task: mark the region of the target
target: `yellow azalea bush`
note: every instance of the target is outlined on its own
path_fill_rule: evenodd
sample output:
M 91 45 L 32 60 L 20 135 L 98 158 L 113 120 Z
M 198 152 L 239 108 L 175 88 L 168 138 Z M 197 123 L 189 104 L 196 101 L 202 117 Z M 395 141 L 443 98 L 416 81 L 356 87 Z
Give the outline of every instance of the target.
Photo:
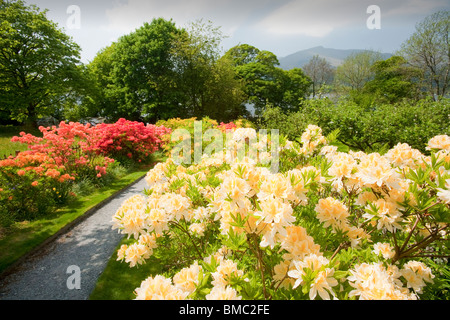
M 444 136 L 434 137 L 428 144 L 429 154 L 425 155 L 405 144 L 398 144 L 386 153 L 341 152 L 329 142 L 333 137 L 324 137 L 320 127 L 310 125 L 297 142 L 283 139 L 277 153 L 258 152 L 257 157 L 233 157 L 233 140 L 226 145 L 227 152 L 203 156 L 200 162 L 189 165 L 178 164 L 171 158 L 155 166 L 146 176 L 148 187 L 144 194 L 130 197 L 113 216 L 114 228 L 135 241 L 119 248 L 118 259 L 137 267 L 152 256 L 167 264 L 163 274 L 147 277 L 135 291 L 136 299 L 305 299 L 419 299 L 429 285 L 433 284 L 442 276 L 429 266 L 446 265 L 449 254 L 450 192 L 450 137 Z M 267 157 L 280 157 L 280 169 L 274 172 L 267 164 Z M 238 136 L 251 128 L 236 128 L 234 133 Z
M 186 119 L 174 118 L 166 120 L 160 120 L 155 124 L 158 126 L 163 126 L 172 130 L 172 134 L 168 134 L 162 137 L 163 144 L 162 145 L 162 150 L 169 156 L 175 145 L 176 146 L 180 139 L 191 139 L 192 148 L 190 150 L 193 156 L 194 151 L 194 147 L 200 147 L 198 146 L 194 146 L 196 129 L 198 129 L 202 135 L 209 129 L 217 129 L 223 131 L 224 134 L 228 128 L 254 128 L 254 125 L 249 120 L 241 119 L 226 124 L 222 123 L 219 124 L 216 120 L 211 119 L 208 117 L 204 117 L 199 120 L 195 117 Z M 201 148 L 205 149 L 209 143 L 207 141 L 203 141 Z M 174 134 L 178 129 L 183 133 L 178 136 Z M 196 123 L 199 127 L 196 128 Z
M 183 129 L 187 131 L 194 138 L 194 125 L 197 120 L 196 116 L 188 119 L 173 118 L 166 120 L 160 120 L 155 124 L 158 126 L 164 126 L 174 131 L 178 129 Z M 167 134 L 161 139 L 164 141 L 164 145 L 162 149 L 169 157 L 170 152 L 177 142 L 170 140 L 173 135 Z M 202 125 L 202 132 L 210 128 L 217 128 L 218 124 L 216 120 L 213 120 L 205 116 L 201 121 Z

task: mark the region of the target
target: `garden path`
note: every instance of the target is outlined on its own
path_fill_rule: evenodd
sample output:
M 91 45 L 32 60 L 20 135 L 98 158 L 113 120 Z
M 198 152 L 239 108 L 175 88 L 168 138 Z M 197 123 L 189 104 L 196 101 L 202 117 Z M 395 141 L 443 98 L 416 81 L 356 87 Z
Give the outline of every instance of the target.
M 0 281 L 0 300 L 87 300 L 95 287 L 98 278 L 105 268 L 107 263 L 123 236 L 116 230 L 112 230 L 112 217 L 124 200 L 142 191 L 147 185 L 145 179 L 141 178 L 124 190 L 111 198 L 91 215 L 37 252 L 33 254 L 20 264 Z M 79 269 L 79 283 L 75 278 Z

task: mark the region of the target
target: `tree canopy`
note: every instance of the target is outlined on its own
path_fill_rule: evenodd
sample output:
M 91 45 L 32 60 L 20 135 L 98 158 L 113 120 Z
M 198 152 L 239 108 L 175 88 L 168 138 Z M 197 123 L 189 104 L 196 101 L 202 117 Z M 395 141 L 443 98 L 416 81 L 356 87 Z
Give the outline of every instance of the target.
M 326 59 L 321 57 L 318 55 L 314 55 L 307 64 L 302 67 L 305 73 L 311 80 L 312 92 L 312 96 L 315 97 L 317 92 L 321 90 L 324 85 L 330 85 L 334 78 L 335 69 Z
M 405 99 L 421 99 L 426 92 L 436 99 L 448 95 L 449 75 L 449 44 L 448 39 L 449 11 L 440 11 L 428 17 L 417 25 L 416 31 L 403 45 L 397 55 L 383 61 L 380 52 L 364 51 L 348 56 L 336 70 L 323 58 L 315 55 L 304 67 L 283 70 L 276 55 L 269 51 L 259 49 L 249 44 L 238 44 L 224 53 L 220 45 L 224 37 L 220 29 L 210 21 L 198 20 L 182 28 L 176 26 L 174 21 L 156 18 L 99 51 L 95 58 L 87 65 L 80 62 L 80 47 L 53 22 L 46 17 L 46 12 L 33 5 L 27 6 L 22 0 L 0 1 L 0 123 L 35 123 L 39 117 L 50 115 L 60 120 L 78 120 L 88 117 L 102 116 L 111 121 L 121 118 L 150 122 L 172 118 L 207 117 L 226 122 L 242 117 L 251 117 L 249 110 L 254 110 L 254 116 L 260 118 L 269 106 L 277 107 L 282 112 L 295 112 L 305 107 L 305 101 L 312 92 L 313 99 L 325 84 L 341 97 L 347 98 L 362 106 L 368 107 L 376 103 L 396 103 Z
M 342 64 L 337 67 L 335 77 L 335 84 L 341 92 L 347 92 L 350 90 L 354 90 L 358 91 L 362 89 L 367 82 L 373 78 L 373 73 L 371 68 L 374 63 L 381 60 L 381 53 L 367 50 L 352 54 L 347 57 Z
M 387 59 L 375 62 L 372 66 L 372 70 L 374 74 L 373 79 L 369 81 L 364 85 L 363 92 L 373 95 L 374 99 L 377 99 L 383 102 L 394 103 L 399 101 L 404 98 L 415 99 L 420 98 L 420 90 L 418 82 L 420 77 L 420 70 L 407 65 L 407 61 L 402 56 L 393 56 Z
M 241 44 L 230 49 L 225 53 L 224 57 L 231 60 L 235 70 L 236 76 L 244 82 L 245 87 L 244 91 L 247 97 L 246 103 L 253 105 L 256 115 L 261 115 L 263 111 L 268 104 L 277 105 L 286 110 L 295 109 L 299 107 L 301 99 L 305 98 L 308 89 L 310 85 L 310 80 L 299 67 L 288 71 L 278 68 L 279 62 L 276 56 L 271 52 L 259 49 L 253 46 L 246 44 Z
M 174 22 L 159 18 L 147 23 L 135 31 L 122 37 L 115 43 L 110 58 L 111 67 L 105 67 L 111 69 L 105 95 L 112 102 L 115 110 L 111 110 L 110 115 L 114 118 L 126 117 L 131 120 L 141 120 L 158 119 L 173 115 L 173 111 L 177 106 L 177 102 L 172 79 L 174 74 L 171 54 L 175 37 L 179 32 Z
M 429 93 L 435 100 L 447 96 L 450 83 L 450 43 L 449 39 L 450 17 L 450 11 L 438 11 L 417 24 L 415 33 L 406 41 L 402 44 L 400 53 L 410 65 L 422 71 L 422 81 L 423 85 Z
M 147 23 L 135 31 L 122 37 L 115 43 L 99 52 L 88 68 L 97 80 L 98 90 L 93 104 L 89 104 L 88 110 L 114 120 L 124 116 L 128 119 L 154 122 L 174 117 L 201 117 L 208 116 L 223 121 L 233 119 L 244 114 L 242 84 L 235 76 L 229 60 L 220 58 L 220 43 L 223 37 L 219 28 L 213 26 L 211 22 L 197 21 L 184 28 L 177 28 L 172 20 L 159 18 Z
M 56 24 L 46 17 L 46 10 L 42 11 L 34 5 L 28 6 L 21 0 L 0 2 L 0 118 L 5 122 L 12 120 L 22 123 L 34 123 L 39 116 L 55 114 L 58 110 L 68 94 L 77 87 L 74 80 L 80 77 L 79 58 L 80 47 L 68 36 L 58 28 Z
M 224 37 L 219 27 L 214 27 L 211 21 L 198 20 L 190 24 L 176 39 L 172 58 L 175 64 L 176 81 L 178 90 L 182 93 L 178 113 L 186 117 L 195 117 L 200 118 L 207 116 L 222 121 L 232 120 L 245 113 L 245 108 L 242 104 L 244 97 L 242 82 L 235 78 L 230 59 L 221 57 L 221 42 Z

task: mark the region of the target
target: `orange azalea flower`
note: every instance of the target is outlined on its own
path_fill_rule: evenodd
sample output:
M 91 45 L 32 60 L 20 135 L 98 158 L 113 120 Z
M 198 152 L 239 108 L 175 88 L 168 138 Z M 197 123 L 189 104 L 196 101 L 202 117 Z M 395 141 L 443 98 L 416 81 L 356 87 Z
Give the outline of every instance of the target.
M 56 178 L 60 176 L 60 172 L 54 169 L 48 169 L 46 173 L 45 172 L 46 176 L 48 176 L 54 178 Z

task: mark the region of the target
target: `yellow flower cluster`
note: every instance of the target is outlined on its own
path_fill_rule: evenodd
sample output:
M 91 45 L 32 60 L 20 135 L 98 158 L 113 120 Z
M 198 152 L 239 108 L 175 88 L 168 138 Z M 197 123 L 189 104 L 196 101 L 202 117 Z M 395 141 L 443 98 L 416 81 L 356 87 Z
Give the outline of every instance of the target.
M 197 286 L 199 282 L 199 275 L 202 270 L 202 267 L 198 265 L 197 261 L 189 267 L 183 269 L 173 276 L 173 282 L 177 288 L 189 294 L 195 291 Z
M 365 207 L 366 211 L 364 217 L 372 223 L 377 225 L 378 229 L 393 232 L 401 228 L 402 223 L 406 222 L 401 212 L 403 208 L 400 204 L 406 201 L 413 205 L 417 202 L 409 191 L 411 183 L 406 176 L 408 172 L 424 167 L 432 161 L 430 156 L 426 156 L 408 145 L 399 143 L 382 156 L 378 153 L 351 152 L 347 153 L 339 152 L 337 150 L 324 147 L 322 152 L 331 164 L 328 173 L 331 177 L 332 186 L 339 192 L 351 193 L 357 196 L 355 204 Z M 429 143 L 430 148 L 439 149 L 437 154 L 438 160 L 443 159 L 446 163 L 450 163 L 450 151 L 447 151 L 446 139 L 441 137 L 437 141 L 434 137 Z M 438 189 L 439 194 L 444 202 L 448 201 L 447 189 Z M 339 221 L 327 220 L 325 227 L 332 225 L 333 229 L 339 227 Z M 325 222 L 326 211 L 320 208 L 318 218 Z M 449 174 L 448 170 L 441 167 L 441 175 Z M 341 230 L 346 231 L 341 225 Z
M 434 149 L 443 150 L 447 152 L 450 152 L 450 136 L 446 135 L 438 135 L 429 140 L 426 150 L 430 150 Z
M 117 258 L 134 265 L 143 263 L 157 246 L 158 238 L 170 234 L 171 225 L 183 221 L 189 226 L 187 230 L 194 237 L 203 238 L 208 228 L 218 230 L 217 236 L 226 237 L 229 233 L 246 236 L 246 240 L 257 239 L 260 250 L 271 250 L 281 258 L 272 271 L 274 287 L 290 290 L 306 286 L 309 298 L 335 299 L 340 287 L 335 275 L 337 266 L 321 252 L 321 247 L 301 224 L 296 208 L 305 208 L 312 200 L 311 193 L 316 193 L 313 207 L 316 219 L 325 229 L 331 228 L 331 233 L 344 235 L 354 249 L 366 244 L 373 247 L 374 257 L 382 257 L 385 263 L 362 263 L 352 266 L 345 280 L 353 289 L 348 296 L 363 299 L 416 299 L 427 282 L 432 282 L 431 270 L 421 262 L 411 261 L 400 269 L 387 263 L 396 254 L 390 243 L 378 242 L 372 245 L 370 233 L 364 227 L 372 227 L 371 232 L 399 232 L 411 221 L 404 213 L 404 203 L 416 204 L 416 200 L 410 191 L 411 182 L 405 174 L 431 162 L 431 158 L 404 144 L 398 144 L 385 154 L 357 152 L 339 153 L 336 147 L 327 146 L 320 127 L 310 125 L 301 137 L 303 145 L 297 152 L 310 157 L 317 155 L 324 157 L 330 165 L 323 167 L 308 165 L 283 172 L 273 172 L 250 157 L 233 157 L 226 163 L 217 155 L 203 156 L 200 163 L 185 167 L 177 164 L 170 158 L 163 163 L 158 163 L 145 177 L 149 187 L 148 196 L 134 196 L 124 202 L 113 218 L 114 228 L 137 240 L 135 244 L 121 246 Z M 206 271 L 196 262 L 175 274 L 171 280 L 161 276 L 149 277 L 136 289 L 137 299 L 184 299 L 194 293 Z M 244 278 L 244 270 L 240 270 L 230 251 L 225 247 L 203 260 L 209 262 L 213 255 L 218 264 L 215 271 L 210 273 L 212 286 L 205 299 L 242 299 L 241 295 L 229 280 L 233 277 Z M 448 142 L 444 137 L 430 139 L 429 148 L 439 148 L 441 159 L 450 162 Z M 239 143 L 257 134 L 253 128 L 235 130 L 232 142 Z M 441 201 L 449 203 L 449 179 L 446 187 L 438 190 Z M 202 204 L 194 204 L 191 194 L 193 188 L 202 196 Z M 293 144 L 289 141 L 279 149 L 290 148 Z M 450 175 L 444 167 L 438 176 Z M 327 195 L 324 190 L 332 190 Z
M 155 277 L 150 277 L 145 280 L 141 283 L 140 287 L 135 289 L 136 296 L 136 300 L 185 300 L 190 293 L 179 289 L 174 285 L 173 285 L 171 280 L 160 275 L 156 275 Z
M 154 277 L 149 277 L 142 282 L 140 287 L 136 289 L 136 300 L 175 300 L 188 299 L 189 295 L 194 292 L 199 284 L 199 280 L 203 275 L 203 270 L 196 260 L 191 266 L 182 269 L 174 275 L 172 279 L 158 275 Z M 211 262 L 211 257 L 220 263 L 215 272 L 211 274 L 213 279 L 212 284 L 213 286 L 210 291 L 205 297 L 206 300 L 238 300 L 243 299 L 236 290 L 229 285 L 229 280 L 232 275 L 239 277 L 243 277 L 243 271 L 238 269 L 236 262 L 225 258 L 223 254 L 225 249 L 222 248 L 213 255 L 205 258 L 205 262 Z
M 128 245 L 122 245 L 118 251 L 118 260 L 125 260 L 125 262 L 129 263 L 131 268 L 138 264 L 143 264 L 153 253 L 153 249 L 157 248 L 156 241 L 156 234 L 143 234 L 139 237 L 138 242 Z
M 439 188 L 437 189 L 438 191 L 437 195 L 440 200 L 447 204 L 450 204 L 450 179 L 447 179 L 445 185 L 446 189 L 442 188 Z
M 425 282 L 431 282 L 434 277 L 431 273 L 431 269 L 427 267 L 422 263 L 417 261 L 410 261 L 400 270 L 394 265 L 390 265 L 386 268 L 381 262 L 369 264 L 365 263 L 359 264 L 350 270 L 351 275 L 347 278 L 350 284 L 354 289 L 349 294 L 349 296 L 358 296 L 362 300 L 417 300 L 416 293 L 421 293 L 422 288 L 425 287 Z M 406 278 L 407 283 L 407 288 L 403 287 L 400 277 Z M 410 292 L 408 288 L 413 288 L 415 292 Z
M 229 286 L 223 287 L 218 287 L 216 286 L 211 289 L 210 293 L 205 296 L 206 301 L 207 300 L 240 300 L 243 298 L 242 297 L 238 295 L 237 291 L 233 288 Z
M 309 296 L 312 301 L 318 293 L 322 299 L 327 300 L 331 299 L 329 293 L 335 296 L 335 292 L 330 288 L 338 285 L 337 279 L 333 278 L 334 272 L 334 268 L 325 268 L 329 263 L 328 259 L 322 256 L 318 256 L 313 254 L 307 256 L 302 260 L 293 260 L 294 269 L 288 272 L 288 275 L 296 280 L 292 288 L 294 289 L 304 282 L 305 270 L 318 271 L 318 273 L 315 277 L 313 282 L 310 286 Z
M 213 279 L 214 280 L 210 283 L 215 287 L 226 287 L 228 284 L 230 276 L 233 275 L 240 277 L 244 276 L 243 275 L 243 271 L 238 269 L 237 267 L 237 263 L 229 259 L 221 259 L 220 262 L 219 266 L 217 267 L 216 271 L 211 274 Z
M 322 129 L 319 127 L 315 125 L 308 125 L 301 137 L 301 141 L 303 145 L 300 151 L 304 154 L 308 155 L 313 153 L 316 148 L 320 145 L 326 143 L 326 139 L 322 134 Z

